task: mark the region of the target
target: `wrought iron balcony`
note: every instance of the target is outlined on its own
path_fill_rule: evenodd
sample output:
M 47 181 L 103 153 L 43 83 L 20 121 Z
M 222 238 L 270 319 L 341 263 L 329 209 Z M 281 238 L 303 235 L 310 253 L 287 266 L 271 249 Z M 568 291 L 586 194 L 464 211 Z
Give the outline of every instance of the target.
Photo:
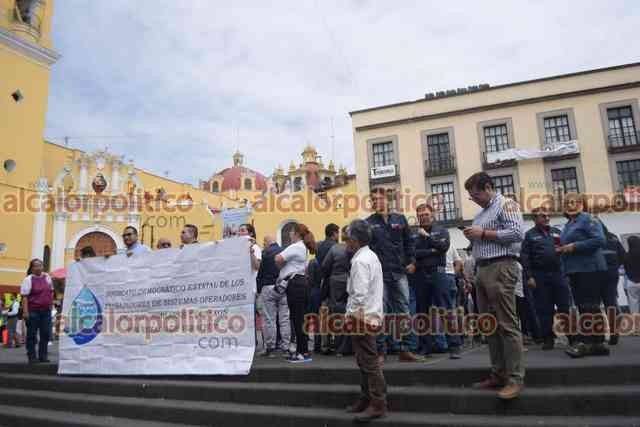
M 613 153 L 635 151 L 640 151 L 640 132 L 637 131 L 633 132 L 629 132 L 621 134 L 608 134 L 608 152 Z
M 446 155 L 432 158 L 425 160 L 425 175 L 428 177 L 440 176 L 445 175 L 455 174 L 456 170 L 456 165 L 455 156 L 451 155 Z

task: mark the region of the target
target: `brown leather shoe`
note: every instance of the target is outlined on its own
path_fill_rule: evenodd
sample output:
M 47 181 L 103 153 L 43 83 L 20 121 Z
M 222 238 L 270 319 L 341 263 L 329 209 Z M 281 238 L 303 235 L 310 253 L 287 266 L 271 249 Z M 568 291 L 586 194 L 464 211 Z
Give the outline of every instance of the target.
M 498 391 L 497 396 L 500 399 L 505 400 L 509 400 L 517 398 L 524 387 L 522 384 L 518 384 L 510 382 Z
M 366 410 L 360 414 L 355 417 L 354 421 L 358 423 L 367 423 L 374 419 L 381 418 L 385 417 L 387 412 L 385 400 L 374 399 L 370 403 Z
M 480 382 L 473 383 L 472 386 L 473 389 L 492 389 L 503 388 L 505 385 L 505 380 L 496 376 L 492 374 L 484 380 Z
M 424 360 L 425 359 L 411 352 L 400 352 L 398 356 L 400 362 L 420 362 Z
M 369 399 L 365 398 L 361 396 L 357 402 L 347 407 L 346 410 L 347 413 L 360 413 L 366 410 L 368 407 L 370 403 Z

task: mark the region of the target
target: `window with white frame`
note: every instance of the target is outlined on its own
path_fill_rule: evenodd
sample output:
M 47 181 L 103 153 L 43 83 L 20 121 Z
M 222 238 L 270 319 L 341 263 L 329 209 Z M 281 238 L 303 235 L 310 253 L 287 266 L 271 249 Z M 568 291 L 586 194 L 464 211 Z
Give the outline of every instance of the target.
M 608 126 L 608 136 L 609 146 L 613 148 L 638 145 L 638 138 L 633 117 L 632 106 L 622 106 L 624 107 L 608 108 L 607 110 Z
M 551 169 L 552 187 L 554 194 L 577 193 L 579 192 L 579 188 L 576 169 L 575 167 L 568 167 L 566 168 Z
M 635 187 L 640 186 L 640 159 L 632 159 L 634 160 L 618 161 L 616 162 L 616 166 L 618 178 L 618 182 L 621 191 L 629 187 Z
M 572 139 L 568 115 L 565 114 L 551 117 L 545 117 L 543 122 L 544 132 L 544 144 L 547 145 L 557 142 L 562 142 L 569 141 Z
M 440 221 L 450 221 L 458 219 L 458 211 L 455 200 L 455 191 L 453 182 L 444 182 L 444 183 L 431 184 L 432 202 L 436 215 L 436 219 Z
M 499 124 L 501 125 L 488 126 L 484 127 L 484 138 L 485 148 L 486 152 L 496 152 L 503 151 L 509 149 L 509 145 L 508 128 L 506 124 Z
M 373 167 L 378 167 L 391 165 L 395 164 L 394 157 L 393 142 L 390 141 L 377 143 L 372 144 L 373 160 Z
M 514 180 L 512 175 L 504 175 L 502 176 L 498 176 L 492 177 L 492 180 L 495 190 L 505 196 L 508 195 L 516 195 Z
M 435 170 L 442 170 L 451 169 L 453 166 L 453 161 L 450 150 L 449 134 L 445 132 L 440 134 L 430 135 L 427 136 L 427 144 L 428 164 L 430 169 Z

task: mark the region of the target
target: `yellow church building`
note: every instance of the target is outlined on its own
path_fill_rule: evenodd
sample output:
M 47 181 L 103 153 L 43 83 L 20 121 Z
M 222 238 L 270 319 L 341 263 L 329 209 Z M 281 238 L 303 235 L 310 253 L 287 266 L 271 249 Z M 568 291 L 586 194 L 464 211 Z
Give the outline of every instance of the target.
M 51 21 L 54 4 L 52 0 L 0 0 L 0 135 L 0 231 L 0 292 L 17 292 L 31 258 L 41 258 L 49 272 L 64 267 L 76 259 L 82 247 L 91 246 L 98 255 L 113 254 L 123 250 L 122 231 L 128 224 L 136 227 L 143 243 L 154 247 L 159 238 L 169 238 L 174 246 L 179 245 L 179 232 L 186 223 L 198 226 L 200 242 L 220 239 L 234 233 L 227 221 L 237 213 L 257 228 L 259 243 L 266 234 L 274 235 L 282 244 L 288 244 L 288 232 L 295 223 L 303 221 L 321 240 L 326 223 L 345 224 L 359 214 L 359 205 L 345 203 L 347 196 L 356 199 L 355 177 L 342 168 L 336 171 L 332 161 L 326 168 L 314 147 L 305 147 L 300 164 L 292 163 L 286 173 L 279 166 L 269 178 L 244 166 L 244 155 L 238 152 L 233 155 L 233 166 L 216 173 L 196 187 L 160 176 L 136 167 L 133 161 L 125 161 L 122 155 L 105 151 L 87 152 L 43 140 L 50 70 L 60 56 L 51 45 Z

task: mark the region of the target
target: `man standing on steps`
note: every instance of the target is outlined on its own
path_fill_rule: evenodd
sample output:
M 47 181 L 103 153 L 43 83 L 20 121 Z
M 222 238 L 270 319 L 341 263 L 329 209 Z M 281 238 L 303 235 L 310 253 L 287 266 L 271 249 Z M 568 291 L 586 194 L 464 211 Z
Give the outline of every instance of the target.
M 309 312 L 319 316 L 322 303 L 322 291 L 323 287 L 322 282 L 322 267 L 324 260 L 331 249 L 338 242 L 340 230 L 339 226 L 333 223 L 325 225 L 325 240 L 318 243 L 315 261 L 312 260 L 309 264 L 309 272 L 316 272 L 312 277 L 313 285 L 310 291 L 310 303 Z M 320 335 L 314 331 L 313 339 L 314 352 L 319 353 L 322 351 Z
M 464 228 L 464 234 L 472 243 L 474 256 L 478 269 L 476 280 L 477 301 L 479 314 L 491 314 L 496 318 L 496 329 L 487 337 L 492 368 L 490 376 L 484 381 L 474 384 L 474 388 L 487 389 L 499 389 L 498 398 L 506 400 L 518 397 L 523 387 L 524 375 L 524 366 L 522 358 L 522 335 L 519 328 L 516 310 L 515 290 L 520 270 L 517 264 L 519 253 L 519 244 L 523 239 L 523 219 L 518 204 L 496 192 L 490 176 L 484 172 L 479 172 L 466 179 L 465 187 L 471 199 L 483 209 L 473 218 L 472 226 Z
M 260 356 L 273 358 L 276 357 L 277 334 L 278 322 L 281 334 L 280 349 L 283 354 L 287 354 L 289 350 L 290 338 L 290 332 L 289 311 L 286 294 L 285 292 L 278 292 L 275 287 L 279 275 L 280 269 L 276 266 L 275 258 L 282 250 L 273 236 L 267 235 L 264 238 L 264 243 L 261 262 L 257 277 L 258 296 L 258 300 L 262 315 L 264 319 L 264 325 L 263 334 L 265 350 Z
M 443 350 L 448 349 L 451 359 L 459 359 L 461 339 L 457 332 L 457 319 L 454 311 L 457 306 L 452 289 L 456 282 L 452 283 L 446 271 L 447 263 L 447 254 L 450 248 L 450 236 L 448 230 L 435 223 L 434 208 L 428 204 L 422 204 L 416 208 L 417 217 L 420 225 L 416 242 L 416 257 L 420 276 L 419 283 L 421 302 L 417 305 L 424 309 L 426 314 L 431 314 L 430 307 L 436 308 L 440 317 L 440 323 L 443 328 L 452 327 L 453 331 L 444 331 L 442 337 L 445 341 Z
M 526 232 L 521 249 L 521 259 L 527 286 L 533 290 L 535 305 L 540 321 L 544 343 L 541 350 L 553 350 L 555 337 L 553 331 L 554 309 L 556 305 L 559 313 L 569 314 L 569 290 L 564 277 L 561 258 L 556 254 L 556 246 L 560 246 L 560 238 L 561 232 L 558 228 L 549 226 L 549 214 L 542 208 L 533 210 L 535 226 Z
M 410 318 L 409 300 L 409 288 L 407 273 L 413 274 L 416 270 L 415 257 L 415 250 L 408 223 L 404 215 L 390 212 L 388 208 L 387 193 L 384 188 L 373 188 L 370 193 L 372 208 L 376 211 L 366 220 L 371 227 L 372 236 L 370 247 L 378 257 L 382 266 L 384 282 L 384 310 L 386 315 L 392 314 L 401 317 Z M 409 334 L 405 332 L 401 338 L 399 358 L 400 362 L 416 362 L 424 360 L 410 351 L 411 340 Z M 384 362 L 386 334 L 382 333 L 378 336 L 377 347 L 380 360 Z
M 361 394 L 359 400 L 353 405 L 347 408 L 348 413 L 356 413 L 355 422 L 368 422 L 376 418 L 380 418 L 386 416 L 386 384 L 382 369 L 382 365 L 377 355 L 376 340 L 376 334 L 383 322 L 383 292 L 384 284 L 382 266 L 376 254 L 370 250 L 368 245 L 372 238 L 371 228 L 367 222 L 362 220 L 354 220 L 347 229 L 347 245 L 350 252 L 354 254 L 350 262 L 351 266 L 347 284 L 348 297 L 346 311 L 349 323 L 356 325 L 353 329 L 352 343 L 361 377 Z

